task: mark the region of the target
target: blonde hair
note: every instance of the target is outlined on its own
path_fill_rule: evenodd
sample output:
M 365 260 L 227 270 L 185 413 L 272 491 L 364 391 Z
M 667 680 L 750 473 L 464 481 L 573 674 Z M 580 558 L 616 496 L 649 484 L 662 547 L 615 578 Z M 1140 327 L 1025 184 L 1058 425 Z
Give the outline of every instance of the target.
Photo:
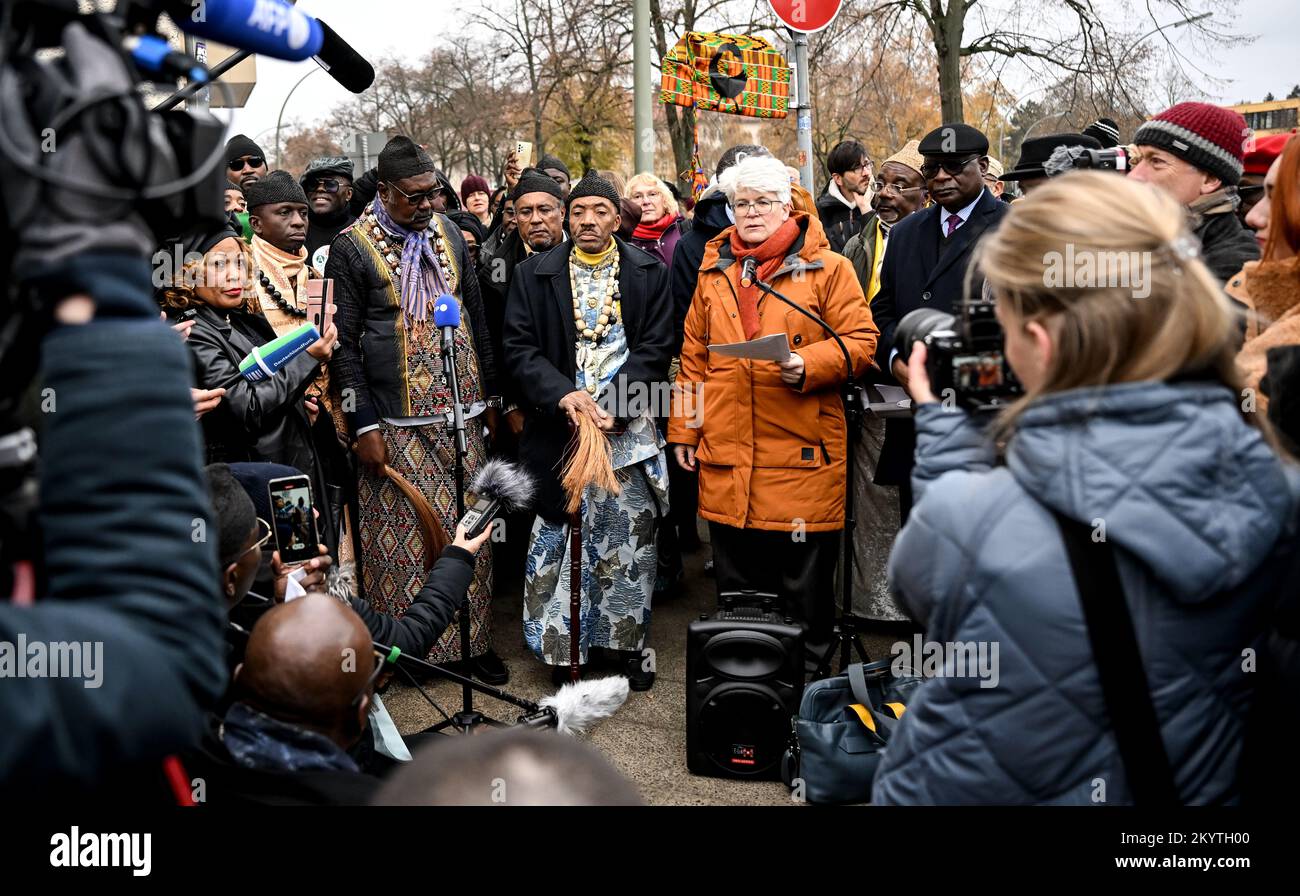
M 652 173 L 643 172 L 635 175 L 628 180 L 623 191 L 623 197 L 630 200 L 634 191 L 640 186 L 655 187 L 659 192 L 664 204 L 666 215 L 675 215 L 679 213 L 679 206 L 674 196 L 663 181 Z
M 180 275 L 160 289 L 158 294 L 162 307 L 180 310 L 186 310 L 206 304 L 198 295 L 191 284 L 202 283 L 208 255 L 216 248 L 215 244 L 211 249 L 200 258 L 187 258 L 181 268 Z M 256 296 L 253 278 L 254 263 L 249 245 L 242 240 L 237 238 L 242 261 L 248 275 L 244 284 L 242 311 L 261 311 L 260 303 Z
M 1044 382 L 1011 405 L 998 420 L 997 436 L 1009 436 L 1025 407 L 1044 394 L 1088 386 L 1141 381 L 1164 381 L 1183 374 L 1218 382 L 1240 395 L 1241 379 L 1235 363 L 1234 314 L 1219 284 L 1199 259 L 1199 242 L 1188 232 L 1183 208 L 1157 189 L 1109 172 L 1079 172 L 1052 179 L 1012 206 L 997 229 L 977 245 L 971 270 L 979 269 L 1000 308 L 1021 323 L 1038 320 L 1053 331 L 1055 348 Z M 1059 276 L 1061 260 L 1091 260 L 1093 277 Z M 1247 421 L 1266 429 L 1266 424 L 1243 412 Z M 1132 276 L 1135 263 L 1142 283 Z

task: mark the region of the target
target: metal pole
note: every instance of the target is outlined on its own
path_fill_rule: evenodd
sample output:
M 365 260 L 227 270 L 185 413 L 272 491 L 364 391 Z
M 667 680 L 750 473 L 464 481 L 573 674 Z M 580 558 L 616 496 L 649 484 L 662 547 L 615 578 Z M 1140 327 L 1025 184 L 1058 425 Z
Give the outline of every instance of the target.
M 654 172 L 655 133 L 653 123 L 653 103 L 649 0 L 633 0 L 634 10 L 633 60 L 634 64 L 634 126 L 637 139 L 634 151 L 635 172 Z
M 816 194 L 813 178 L 812 151 L 812 111 L 810 107 L 810 73 L 808 67 L 808 41 L 807 34 L 797 31 L 794 36 L 795 63 L 797 71 L 797 135 L 798 163 L 802 185 L 811 193 Z
M 190 82 L 151 110 L 153 112 L 161 112 L 170 110 L 186 100 L 192 95 L 202 90 L 204 94 L 206 107 L 206 88 L 197 82 Z M 211 81 L 215 81 L 239 63 L 253 54 L 249 51 L 240 50 L 209 71 Z M 187 38 L 187 51 L 190 38 Z
M 277 119 L 275 145 L 275 152 L 276 166 L 280 167 L 281 155 L 280 151 L 281 145 L 280 139 L 283 114 L 289 100 L 298 87 L 309 77 L 322 69 L 316 68 L 310 71 L 296 82 L 289 92 L 281 106 Z

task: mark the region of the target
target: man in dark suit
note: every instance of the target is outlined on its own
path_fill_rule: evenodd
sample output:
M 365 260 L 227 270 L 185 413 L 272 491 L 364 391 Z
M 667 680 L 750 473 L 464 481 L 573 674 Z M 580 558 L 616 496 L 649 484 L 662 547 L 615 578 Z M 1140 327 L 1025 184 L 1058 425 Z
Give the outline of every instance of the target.
M 569 568 L 570 526 L 577 523 L 586 564 L 600 573 L 582 576 L 577 661 L 585 667 L 592 647 L 619 663 L 634 690 L 647 690 L 654 682 L 654 669 L 643 661 L 656 568 L 655 527 L 667 508 L 666 461 L 654 416 L 665 414 L 655 406 L 655 395 L 664 395 L 673 338 L 668 268 L 652 256 L 613 237 L 620 222 L 619 197 L 612 185 L 591 171 L 568 193 L 567 206 L 572 240 L 526 259 L 515 268 L 506 303 L 503 344 L 513 378 L 522 396 L 526 420 L 520 444 L 520 459 L 538 481 L 534 526 L 525 568 L 524 635 L 529 648 L 551 668 L 554 682 L 566 681 L 570 659 Z M 577 513 L 570 514 L 560 477 L 572 427 L 590 423 L 605 433 L 621 488 L 617 496 L 593 484 L 585 487 Z
M 986 189 L 983 178 L 988 169 L 988 140 L 980 131 L 962 123 L 935 128 L 919 144 L 924 162 L 920 171 L 933 205 L 900 221 L 892 230 L 880 274 L 880 288 L 872 303 L 872 313 L 881 331 L 877 360 L 882 371 L 889 371 L 903 388 L 908 386 L 905 360 L 893 348 L 898 322 L 910 312 L 924 307 L 954 314 L 959 310 L 973 249 L 978 240 L 993 229 L 1009 208 Z M 886 436 L 875 479 L 878 484 L 899 486 L 901 511 L 904 521 L 911 505 L 910 476 L 915 445 L 915 428 L 909 418 L 887 420 Z

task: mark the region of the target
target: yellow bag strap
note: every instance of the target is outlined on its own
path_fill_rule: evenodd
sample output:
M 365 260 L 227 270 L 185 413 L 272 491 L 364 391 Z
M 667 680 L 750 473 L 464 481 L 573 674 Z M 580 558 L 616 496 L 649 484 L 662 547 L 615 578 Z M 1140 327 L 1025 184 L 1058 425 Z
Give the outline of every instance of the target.
M 874 733 L 877 733 L 876 725 L 869 709 L 864 704 L 851 704 L 849 708 L 853 710 L 865 727 Z
M 889 707 L 896 719 L 901 719 L 906 709 L 905 704 L 898 702 L 888 702 L 883 705 Z

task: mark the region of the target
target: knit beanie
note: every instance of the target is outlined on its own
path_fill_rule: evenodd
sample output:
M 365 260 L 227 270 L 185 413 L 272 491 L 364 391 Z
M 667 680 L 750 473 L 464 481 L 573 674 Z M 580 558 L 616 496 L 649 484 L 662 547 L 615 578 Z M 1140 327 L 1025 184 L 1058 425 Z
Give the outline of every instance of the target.
M 226 160 L 230 161 L 247 156 L 258 156 L 265 159 L 266 155 L 258 145 L 250 138 L 242 133 L 230 138 L 226 146 Z
M 512 202 L 517 200 L 523 195 L 535 192 L 547 193 L 557 199 L 562 199 L 562 192 L 558 184 L 549 177 L 532 168 L 528 168 L 522 172 L 520 178 L 510 196 Z
M 434 163 L 430 155 L 408 137 L 400 135 L 391 139 L 379 153 L 377 174 L 380 181 L 391 184 L 400 180 L 436 170 Z
M 1110 118 L 1102 117 L 1082 130 L 1082 134 L 1096 138 L 1104 149 L 1119 146 L 1120 138 L 1118 124 Z
M 545 155 L 536 163 L 535 167 L 543 171 L 548 169 L 561 171 L 567 178 L 572 179 L 571 173 L 565 164 L 559 159 L 552 155 Z
M 594 170 L 588 172 L 571 190 L 566 205 L 566 211 L 576 199 L 594 196 L 608 200 L 617 212 L 620 207 L 620 198 L 611 183 L 600 176 Z
M 308 201 L 302 186 L 288 171 L 276 170 L 246 187 L 244 191 L 248 208 L 251 210 L 263 205 L 276 203 L 291 202 L 307 205 Z
M 1244 118 L 1235 111 L 1206 103 L 1186 102 L 1178 104 L 1159 114 L 1139 127 L 1133 141 L 1136 146 L 1151 146 L 1168 152 L 1231 186 L 1239 183 L 1243 170 L 1244 143 L 1249 132 Z
M 462 204 L 467 203 L 469 196 L 477 192 L 481 192 L 490 195 L 491 192 L 489 183 L 481 176 L 472 174 L 465 177 L 462 181 L 460 189 L 460 196 Z

